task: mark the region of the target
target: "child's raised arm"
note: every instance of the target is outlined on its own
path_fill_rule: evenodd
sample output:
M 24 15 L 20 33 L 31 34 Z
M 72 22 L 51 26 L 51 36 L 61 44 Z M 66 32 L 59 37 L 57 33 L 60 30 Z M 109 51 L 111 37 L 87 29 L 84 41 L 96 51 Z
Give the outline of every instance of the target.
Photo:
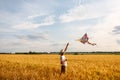
M 68 47 L 69 43 L 67 43 L 65 49 L 64 48 L 64 53 L 65 53 Z

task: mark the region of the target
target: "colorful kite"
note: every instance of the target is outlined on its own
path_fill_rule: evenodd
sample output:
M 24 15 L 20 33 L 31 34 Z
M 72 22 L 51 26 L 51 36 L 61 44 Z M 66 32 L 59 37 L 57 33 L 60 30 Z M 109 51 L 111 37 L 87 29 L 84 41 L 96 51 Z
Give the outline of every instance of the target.
M 89 39 L 87 35 L 87 33 L 85 33 L 82 38 L 81 38 L 77 40 L 84 44 L 87 43 L 93 46 L 97 44 L 95 43 L 91 43 L 88 41 Z

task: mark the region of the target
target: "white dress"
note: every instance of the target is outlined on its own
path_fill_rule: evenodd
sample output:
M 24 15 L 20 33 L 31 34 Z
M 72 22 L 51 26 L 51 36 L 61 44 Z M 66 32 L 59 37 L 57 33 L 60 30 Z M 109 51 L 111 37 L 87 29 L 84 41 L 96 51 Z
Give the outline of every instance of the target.
M 62 63 L 63 61 L 62 66 L 67 66 L 67 63 L 66 58 L 63 54 L 61 57 L 60 55 L 60 59 Z

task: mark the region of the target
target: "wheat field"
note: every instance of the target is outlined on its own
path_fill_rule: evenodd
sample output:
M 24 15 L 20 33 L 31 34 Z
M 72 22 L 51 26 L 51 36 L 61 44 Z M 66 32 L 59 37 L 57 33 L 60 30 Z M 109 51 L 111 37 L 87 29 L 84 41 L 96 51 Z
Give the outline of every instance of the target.
M 60 55 L 21 55 L 23 54 L 19 55 L 13 54 L 14 55 L 8 54 L 5 55 L 1 54 L 0 57 L 0 80 L 120 80 L 120 55 L 66 55 L 67 59 L 68 59 L 68 63 L 67 70 L 66 74 L 62 74 L 60 77 L 60 58 L 59 60 Z

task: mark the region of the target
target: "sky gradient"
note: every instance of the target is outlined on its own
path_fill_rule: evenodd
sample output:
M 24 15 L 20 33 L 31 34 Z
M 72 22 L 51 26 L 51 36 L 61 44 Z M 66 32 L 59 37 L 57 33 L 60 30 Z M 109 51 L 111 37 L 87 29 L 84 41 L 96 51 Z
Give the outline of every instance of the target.
M 26 52 L 30 51 L 43 52 L 48 52 L 59 51 L 64 48 L 67 42 L 71 43 L 70 44 L 68 51 L 73 51 L 77 52 L 77 51 L 81 52 L 94 51 L 120 51 L 120 0 L 0 0 L 0 52 Z M 83 44 L 75 40 L 82 37 L 84 33 L 87 33 L 89 37 L 89 41 L 91 42 L 95 42 L 97 44 L 96 46 L 92 46 L 87 44 Z

